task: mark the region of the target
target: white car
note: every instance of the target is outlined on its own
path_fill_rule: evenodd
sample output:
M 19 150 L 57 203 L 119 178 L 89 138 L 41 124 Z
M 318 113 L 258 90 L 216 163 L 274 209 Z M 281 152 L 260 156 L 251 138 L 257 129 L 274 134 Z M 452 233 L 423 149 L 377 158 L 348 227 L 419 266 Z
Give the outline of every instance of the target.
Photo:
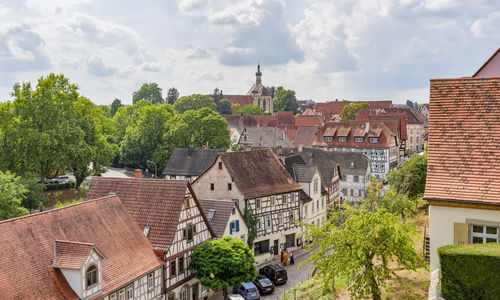
M 228 294 L 228 299 L 231 300 L 244 300 L 246 299 L 242 296 L 238 294 L 230 294 L 229 296 Z

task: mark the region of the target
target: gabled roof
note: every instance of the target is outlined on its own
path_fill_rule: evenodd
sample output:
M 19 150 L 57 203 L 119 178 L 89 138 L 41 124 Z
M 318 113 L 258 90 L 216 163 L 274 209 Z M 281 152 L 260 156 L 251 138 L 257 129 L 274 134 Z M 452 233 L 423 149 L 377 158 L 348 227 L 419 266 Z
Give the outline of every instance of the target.
M 166 166 L 162 173 L 165 175 L 196 176 L 198 176 L 205 172 L 214 162 L 218 153 L 226 151 L 222 149 L 200 149 L 180 148 L 176 148 L 172 153 Z
M 312 165 L 307 165 L 295 164 L 292 166 L 293 172 L 293 176 L 296 182 L 304 182 L 311 183 L 315 173 L 316 173 L 317 167 Z
M 252 198 L 270 195 L 286 193 L 300 190 L 302 187 L 297 183 L 293 179 L 288 173 L 274 153 L 268 148 L 263 150 L 257 150 L 242 152 L 231 152 L 218 154 L 220 157 L 233 179 L 235 184 L 240 192 L 247 198 Z
M 304 127 L 305 126 L 300 126 L 297 128 L 297 132 L 294 141 L 294 145 L 298 147 L 300 145 L 307 147 L 313 145 L 314 141 L 314 137 L 317 131 L 318 131 L 318 127 L 314 126 L 310 126 Z
M 56 240 L 66 240 L 95 245 L 106 257 L 102 262 L 102 269 L 103 275 L 102 282 L 103 294 L 110 292 L 162 265 L 162 261 L 154 254 L 151 244 L 141 231 L 137 224 L 124 208 L 118 197 L 112 196 L 26 216 L 0 222 L 1 241 L 0 246 L 0 294 L 2 299 L 78 299 L 77 295 L 72 290 L 59 269 L 52 267 L 54 256 L 54 244 Z M 82 256 L 81 252 L 84 247 L 78 247 L 77 256 Z
M 304 115 L 300 115 L 295 118 L 295 125 L 300 126 L 321 126 L 321 121 L 319 117 L 317 116 Z
M 247 95 L 264 96 L 270 96 L 270 92 L 260 83 L 256 83 L 254 84 L 253 84 L 249 91 L 248 90 Z
M 275 127 L 247 127 L 242 133 L 242 138 L 240 139 L 240 143 L 250 147 L 284 147 L 289 148 L 294 146 L 292 142 L 282 129 Z M 247 139 L 245 142 L 244 137 L 245 133 L 247 135 Z
M 305 147 L 302 152 L 299 153 L 306 165 L 313 165 L 317 166 L 320 174 L 322 187 L 326 189 L 329 188 L 335 175 L 338 165 L 339 164 L 327 155 L 327 151 L 320 149 L 314 148 L 310 149 Z
M 428 138 L 428 161 L 426 186 L 424 196 L 425 200 L 438 200 L 496 205 L 500 205 L 500 77 L 492 78 L 476 78 L 434 79 L 430 81 L 430 114 Z
M 339 152 L 327 151 L 326 154 L 336 162 L 339 163 L 340 167 L 341 174 L 346 175 L 365 175 L 370 167 L 369 161 L 368 157 L 361 153 L 353 152 Z
M 492 56 L 476 71 L 472 77 L 481 77 L 485 78 L 492 77 L 496 77 L 500 76 L 500 48 L 498 48 Z
M 97 252 L 102 258 L 106 258 L 97 249 L 93 243 L 86 243 L 70 241 L 66 241 L 56 240 L 54 243 L 54 256 L 53 267 L 58 268 L 76 269 L 80 269 L 87 259 L 93 250 Z
M 232 209 L 236 207 L 234 201 L 222 200 L 216 200 L 198 199 L 199 202 L 205 215 L 209 215 L 210 210 L 213 210 L 213 214 L 210 224 L 217 238 L 223 238 L 225 230 L 232 212 Z
M 177 228 L 184 199 L 190 192 L 196 202 L 197 200 L 188 182 L 184 180 L 166 180 L 123 178 L 92 177 L 92 181 L 86 197 L 87 200 L 98 198 L 109 194 L 114 193 L 119 197 L 128 213 L 132 216 L 142 229 L 146 226 L 150 226 L 148 237 L 156 251 L 167 252 L 173 241 Z M 211 232 L 211 227 L 207 225 Z

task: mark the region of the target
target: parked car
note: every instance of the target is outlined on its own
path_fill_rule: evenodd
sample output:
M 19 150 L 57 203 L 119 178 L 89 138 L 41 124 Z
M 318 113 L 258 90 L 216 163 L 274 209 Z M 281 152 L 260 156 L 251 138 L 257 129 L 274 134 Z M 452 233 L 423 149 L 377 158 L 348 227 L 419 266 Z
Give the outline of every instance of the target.
M 266 277 L 262 275 L 257 275 L 256 279 L 253 282 L 258 289 L 261 295 L 270 294 L 274 292 L 274 286 L 272 282 Z
M 260 294 L 256 286 L 251 282 L 244 282 L 239 286 L 234 286 L 233 289 L 233 293 L 241 295 L 246 300 L 259 300 L 260 298 Z
M 287 273 L 285 269 L 281 266 L 277 264 L 273 264 L 275 265 L 268 265 L 263 267 L 259 269 L 259 274 L 264 276 L 271 280 L 274 284 L 274 285 L 278 285 L 285 284 L 287 281 Z
M 70 181 L 68 176 L 62 175 L 64 176 L 59 176 L 51 179 L 49 180 L 49 184 L 65 184 L 69 182 Z
M 231 300 L 245 300 L 245 298 L 242 298 L 244 297 L 238 294 L 230 294 L 229 296 L 228 294 L 228 299 Z

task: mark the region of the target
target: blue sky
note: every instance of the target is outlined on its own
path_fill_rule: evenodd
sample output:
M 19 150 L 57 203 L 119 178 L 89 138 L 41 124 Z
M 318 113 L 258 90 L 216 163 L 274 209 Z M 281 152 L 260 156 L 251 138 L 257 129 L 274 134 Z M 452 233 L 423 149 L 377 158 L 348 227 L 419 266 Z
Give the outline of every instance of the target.
M 14 82 L 32 81 L 51 72 L 62 73 L 80 87 L 80 93 L 98 104 L 110 104 L 115 97 L 130 104 L 133 92 L 145 82 L 157 82 L 166 91 L 174 85 L 182 95 L 211 92 L 216 86 L 227 94 L 245 94 L 255 79 L 255 65 L 260 60 L 264 85 L 273 85 L 295 90 L 299 99 L 312 99 L 319 102 L 338 99 L 363 100 L 390 99 L 399 104 L 409 99 L 421 102 L 428 101 L 429 78 L 470 77 L 500 45 L 500 1 L 483 0 L 467 1 L 441 0 L 368 0 L 364 1 L 342 0 L 329 1 L 283 0 L 206 0 L 150 1 L 110 0 L 104 1 L 82 0 L 65 1 L 59 0 L 0 0 L 0 101 L 8 100 Z

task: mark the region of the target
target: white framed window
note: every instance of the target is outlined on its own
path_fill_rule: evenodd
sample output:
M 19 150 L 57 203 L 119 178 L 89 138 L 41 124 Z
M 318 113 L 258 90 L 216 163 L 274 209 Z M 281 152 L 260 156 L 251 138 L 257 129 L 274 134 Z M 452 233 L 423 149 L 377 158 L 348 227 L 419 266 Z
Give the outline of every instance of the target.
M 333 136 L 325 136 L 324 139 L 325 142 L 332 142 L 333 140 Z
M 498 241 L 498 227 L 491 226 L 477 225 L 473 225 L 475 224 L 471 225 L 471 238 L 470 242 L 473 243 L 478 243 L 482 244 L 489 243 L 497 243 Z
M 283 215 L 284 214 L 280 213 L 278 215 L 278 225 L 283 225 Z
M 259 231 L 261 228 L 261 220 L 262 219 L 258 218 L 256 226 L 256 227 Z
M 271 227 L 271 218 L 270 216 L 266 216 L 266 229 L 271 229 L 272 225 Z
M 290 202 L 293 203 L 295 202 L 295 193 L 291 193 L 293 194 L 290 194 L 290 200 L 291 198 Z
M 127 300 L 132 299 L 133 299 L 134 295 L 134 293 L 133 284 L 132 284 L 128 286 L 127 286 L 126 290 Z
M 125 289 L 121 289 L 118 293 L 118 296 L 119 300 L 125 300 Z
M 289 222 L 290 224 L 294 224 L 295 222 L 294 213 L 295 212 L 291 211 L 289 213 Z
M 152 272 L 147 275 L 147 282 L 148 290 L 153 289 L 154 287 L 154 272 Z
M 379 139 L 378 137 L 370 137 L 369 140 L 370 143 L 378 143 Z
M 282 195 L 282 200 L 283 204 L 286 204 L 287 202 L 287 195 L 285 194 Z
M 256 209 L 260 209 L 261 207 L 261 200 L 262 199 L 258 198 L 256 200 Z
M 314 181 L 313 185 L 313 189 L 314 193 L 317 193 L 319 189 L 318 190 L 319 183 L 317 177 Z
M 347 141 L 347 137 L 345 136 L 339 136 L 338 138 L 338 142 L 346 142 Z
M 365 137 L 355 137 L 354 140 L 356 143 L 360 143 L 363 142 L 364 138 Z

